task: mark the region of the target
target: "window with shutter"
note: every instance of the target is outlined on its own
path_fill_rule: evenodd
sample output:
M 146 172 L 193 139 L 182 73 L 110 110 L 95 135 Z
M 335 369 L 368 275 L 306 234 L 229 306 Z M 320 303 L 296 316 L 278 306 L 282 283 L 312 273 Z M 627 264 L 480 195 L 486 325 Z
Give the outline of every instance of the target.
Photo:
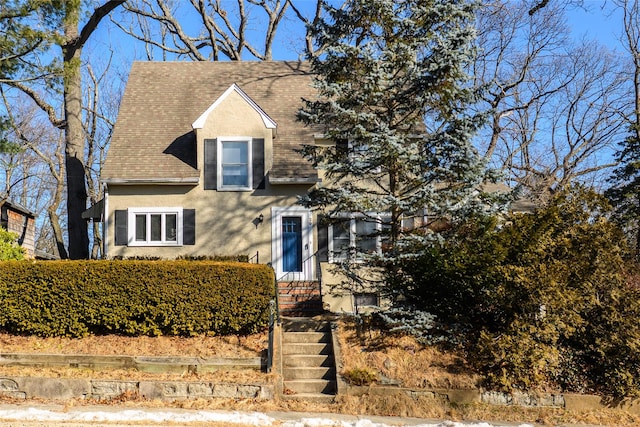
M 265 171 L 264 138 L 239 137 L 222 137 L 215 139 L 205 139 L 204 144 L 204 190 L 231 191 L 250 191 L 254 189 L 264 189 L 266 185 Z
M 126 210 L 115 210 L 115 246 L 172 246 L 195 245 L 195 210 L 178 207 L 143 208 L 136 207 Z

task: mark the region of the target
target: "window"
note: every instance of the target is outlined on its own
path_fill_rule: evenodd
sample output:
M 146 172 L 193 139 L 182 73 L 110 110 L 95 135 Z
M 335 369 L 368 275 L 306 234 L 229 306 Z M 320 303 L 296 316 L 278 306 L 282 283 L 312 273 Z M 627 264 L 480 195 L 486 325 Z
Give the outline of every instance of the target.
M 129 227 L 129 245 L 134 246 L 159 246 L 182 245 L 182 219 L 183 213 L 182 208 L 134 208 L 128 210 L 128 223 L 134 226 Z
M 344 260 L 351 257 L 359 258 L 362 254 L 373 253 L 380 253 L 382 249 L 384 238 L 382 231 L 387 229 L 388 216 L 374 215 L 369 216 L 357 215 L 344 215 L 344 218 L 340 218 L 329 226 L 329 234 L 328 238 L 329 248 L 329 261 L 331 262 Z
M 356 293 L 353 295 L 354 299 L 354 304 L 357 310 L 358 307 L 375 307 L 379 306 L 379 299 L 377 293 Z
M 218 190 L 252 190 L 252 142 L 251 138 L 241 138 L 218 138 L 218 148 L 219 158 L 217 174 L 218 174 Z

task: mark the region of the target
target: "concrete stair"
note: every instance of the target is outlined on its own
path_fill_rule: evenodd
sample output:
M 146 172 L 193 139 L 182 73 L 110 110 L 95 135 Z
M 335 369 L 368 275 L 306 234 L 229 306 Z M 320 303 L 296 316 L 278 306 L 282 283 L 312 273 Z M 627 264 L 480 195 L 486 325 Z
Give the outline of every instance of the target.
M 282 334 L 283 382 L 284 398 L 301 399 L 319 401 L 331 401 L 336 393 L 336 371 L 333 350 L 330 322 L 306 318 L 284 318 L 282 322 Z
M 306 316 L 310 317 L 323 313 L 321 292 L 319 282 L 315 281 L 294 281 L 292 282 L 278 282 L 278 298 L 281 315 L 290 317 L 299 316 Z

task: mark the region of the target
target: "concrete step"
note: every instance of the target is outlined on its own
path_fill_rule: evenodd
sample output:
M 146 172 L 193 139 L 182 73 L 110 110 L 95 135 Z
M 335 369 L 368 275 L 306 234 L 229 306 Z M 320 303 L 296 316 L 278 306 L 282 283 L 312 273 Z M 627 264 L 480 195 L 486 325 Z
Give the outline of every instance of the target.
M 284 385 L 285 391 L 289 391 L 295 393 L 331 394 L 336 392 L 336 385 L 335 381 L 325 380 L 285 380 Z
M 306 296 L 320 297 L 321 293 L 319 288 L 308 287 L 292 288 L 287 288 L 279 287 L 278 290 L 278 294 L 280 297 L 287 296 L 293 296 L 297 295 Z
M 324 320 L 320 320 L 312 319 L 301 317 L 285 317 L 282 321 L 282 330 L 285 332 L 330 332 L 330 322 Z
M 336 377 L 336 373 L 334 367 L 285 367 L 283 370 L 283 376 L 285 380 L 317 379 L 319 379 L 335 381 Z
M 289 355 L 328 355 L 332 354 L 332 348 L 331 344 L 325 343 L 295 343 L 291 343 L 283 344 L 282 349 L 282 354 L 286 356 Z
M 333 403 L 335 400 L 335 394 L 303 393 L 294 393 L 290 395 L 282 395 L 281 398 L 283 400 L 298 400 L 306 402 L 323 403 Z
M 285 332 L 283 335 L 283 344 L 294 343 L 327 343 L 331 342 L 331 334 L 328 332 Z
M 308 368 L 327 367 L 334 367 L 334 360 L 332 355 L 287 355 L 283 357 L 283 368 L 292 367 Z

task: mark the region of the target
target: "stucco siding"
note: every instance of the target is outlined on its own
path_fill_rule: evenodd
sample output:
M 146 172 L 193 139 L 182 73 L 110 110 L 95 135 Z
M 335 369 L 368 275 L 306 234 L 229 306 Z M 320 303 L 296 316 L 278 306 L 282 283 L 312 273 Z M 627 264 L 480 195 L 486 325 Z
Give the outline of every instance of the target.
M 151 256 L 171 259 L 181 256 L 244 255 L 251 257 L 259 253 L 259 262 L 264 263 L 271 261 L 271 207 L 282 207 L 295 206 L 298 194 L 307 190 L 298 186 L 278 186 L 274 189 L 267 184 L 267 189 L 248 192 L 221 192 L 213 190 L 202 190 L 201 186 L 192 187 L 176 186 L 110 186 L 109 191 L 108 248 L 107 253 L 109 257 Z M 115 222 L 114 211 L 147 207 L 181 207 L 185 209 L 196 209 L 196 245 L 187 245 L 166 247 L 114 246 Z M 263 214 L 263 223 L 258 223 L 259 214 Z

